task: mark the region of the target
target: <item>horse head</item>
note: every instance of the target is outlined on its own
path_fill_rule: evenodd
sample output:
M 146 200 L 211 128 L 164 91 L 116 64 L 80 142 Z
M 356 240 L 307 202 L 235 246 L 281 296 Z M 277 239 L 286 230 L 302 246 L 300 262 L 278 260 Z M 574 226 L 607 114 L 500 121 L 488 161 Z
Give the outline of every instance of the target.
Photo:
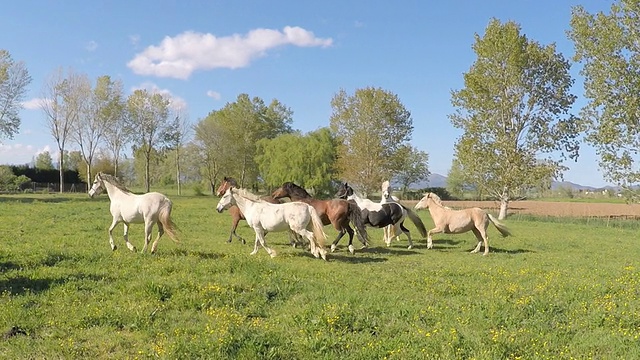
M 429 209 L 429 206 L 433 203 L 435 203 L 442 206 L 441 200 L 435 193 L 430 192 L 426 193 L 425 193 L 423 197 L 414 207 L 415 210 L 425 209 Z
M 219 213 L 223 213 L 223 210 L 227 209 L 233 205 L 234 205 L 235 201 L 234 197 L 233 196 L 233 191 L 234 189 L 231 185 L 224 193 L 218 203 L 216 207 L 216 211 Z
M 100 194 L 104 189 L 103 177 L 103 173 L 99 171 L 96 175 L 92 186 L 88 193 L 91 198 L 95 196 Z
M 354 193 L 353 189 L 349 186 L 347 182 L 346 182 L 341 185 L 341 186 L 338 191 L 335 195 L 335 197 L 343 199 L 347 199 L 348 197 L 353 195 Z
M 271 195 L 274 199 L 278 199 L 286 197 L 290 197 L 291 189 L 291 188 L 293 184 L 292 182 L 284 182 L 281 187 L 273 191 L 272 195 Z
M 231 177 L 226 177 L 225 175 L 222 182 L 216 191 L 216 195 L 219 196 L 223 196 L 228 189 L 232 187 L 237 187 L 237 183 L 235 179 Z

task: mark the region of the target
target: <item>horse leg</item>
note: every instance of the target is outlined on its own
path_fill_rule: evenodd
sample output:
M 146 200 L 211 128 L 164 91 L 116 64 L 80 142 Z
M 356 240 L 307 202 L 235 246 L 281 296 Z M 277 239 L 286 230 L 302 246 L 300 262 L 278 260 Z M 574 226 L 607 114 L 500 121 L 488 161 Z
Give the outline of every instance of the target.
M 336 238 L 335 239 L 332 243 L 330 248 L 332 253 L 333 252 L 334 252 L 337 247 L 337 245 L 341 238 L 345 235 L 346 231 L 343 229 L 341 230 L 340 230 Z M 350 238 L 349 245 L 350 247 L 351 245 L 351 240 Z M 350 237 L 351 235 L 352 237 L 353 232 L 352 230 Z
M 128 235 L 129 225 L 127 222 L 124 222 L 124 235 L 123 235 L 125 242 L 127 246 L 132 252 L 136 252 L 136 249 L 129 241 Z M 146 234 L 146 231 L 145 232 Z
M 435 234 L 443 232 L 443 231 L 440 227 L 436 227 L 436 228 L 429 230 L 427 234 L 427 247 L 428 249 L 432 249 L 433 247 L 432 234 Z
M 232 222 L 231 232 L 227 241 L 228 243 L 232 242 L 232 237 L 234 236 L 238 239 L 244 244 L 246 244 L 246 243 L 245 239 L 236 234 L 236 230 L 238 226 L 240 219 L 241 218 L 234 218 Z
M 276 251 L 272 249 L 267 246 L 266 241 L 264 237 L 264 233 L 260 233 L 259 237 L 257 231 L 257 237 L 261 245 L 267 252 L 272 258 L 276 256 L 277 255 Z M 257 251 L 257 245 L 256 243 L 256 249 L 253 251 Z
M 154 254 L 155 254 L 157 247 L 158 243 L 164 232 L 163 226 L 161 222 L 159 222 L 157 223 L 158 227 L 158 233 L 156 238 L 152 245 L 151 249 L 151 253 Z M 151 236 L 151 232 L 150 230 L 150 234 Z
M 152 233 L 153 223 L 150 221 L 145 221 L 144 238 L 144 245 L 142 251 L 142 253 L 144 253 L 151 239 Z
M 109 240 L 112 251 L 114 251 L 118 248 L 117 247 L 114 242 L 113 235 L 112 233 L 115 227 L 119 222 L 116 218 L 114 218 L 108 230 L 109 236 Z M 126 224 L 125 226 L 125 235 L 126 233 Z
M 476 247 L 471 252 L 471 253 L 475 253 L 479 252 L 480 248 L 484 242 L 484 247 L 485 247 L 483 255 L 487 255 L 489 253 L 488 238 L 486 231 L 487 230 L 483 231 L 477 228 L 472 229 L 472 230 L 478 242 Z
M 398 237 L 401 233 L 405 233 L 408 238 L 409 246 L 408 244 L 408 249 L 412 249 L 413 245 L 412 239 L 410 233 L 410 231 L 402 224 L 404 223 L 400 223 L 398 227 L 394 226 L 395 231 L 394 233 L 394 237 Z

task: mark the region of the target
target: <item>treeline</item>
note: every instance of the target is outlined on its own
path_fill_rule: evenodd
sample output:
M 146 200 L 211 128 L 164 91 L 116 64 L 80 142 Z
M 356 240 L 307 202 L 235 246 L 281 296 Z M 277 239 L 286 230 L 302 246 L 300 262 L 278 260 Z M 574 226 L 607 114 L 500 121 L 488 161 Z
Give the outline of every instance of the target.
M 15 176 L 25 175 L 31 182 L 42 183 L 60 183 L 60 172 L 56 169 L 42 169 L 34 168 L 24 165 L 20 165 L 18 166 L 9 166 L 9 167 Z M 64 170 L 64 182 L 69 184 L 74 183 L 86 183 L 80 178 L 80 173 L 76 170 Z

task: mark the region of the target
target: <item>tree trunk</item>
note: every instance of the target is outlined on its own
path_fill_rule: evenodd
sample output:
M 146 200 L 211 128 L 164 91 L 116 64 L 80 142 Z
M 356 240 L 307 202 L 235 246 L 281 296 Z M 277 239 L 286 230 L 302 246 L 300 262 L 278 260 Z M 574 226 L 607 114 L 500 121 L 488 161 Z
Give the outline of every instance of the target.
M 145 158 L 145 191 L 147 194 L 150 190 L 150 154 L 147 154 Z
M 500 220 L 504 220 L 506 217 L 508 208 L 509 200 L 505 198 L 502 198 L 500 204 L 500 209 L 498 219 Z
M 180 170 L 180 162 L 179 151 L 177 147 L 176 149 L 176 157 L 177 183 L 177 188 L 178 194 L 180 197 L 181 193 L 181 189 Z
M 91 178 L 92 180 L 91 167 L 88 163 L 87 165 L 87 190 L 88 192 L 91 188 L 92 184 Z
M 63 149 L 59 148 L 60 152 L 59 163 L 59 173 L 60 183 L 59 192 L 62 193 L 64 192 L 64 165 L 63 156 L 64 152 Z

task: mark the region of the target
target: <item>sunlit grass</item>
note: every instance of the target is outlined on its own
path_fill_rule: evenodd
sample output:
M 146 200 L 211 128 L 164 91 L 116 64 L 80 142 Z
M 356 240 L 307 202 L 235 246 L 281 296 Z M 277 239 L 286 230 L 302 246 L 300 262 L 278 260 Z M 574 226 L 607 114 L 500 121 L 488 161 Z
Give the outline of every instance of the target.
M 0 329 L 7 337 L 0 340 L 0 358 L 152 358 L 397 359 L 420 358 L 508 359 L 635 358 L 639 356 L 640 317 L 637 227 L 530 218 L 511 218 L 506 221 L 515 236 L 502 239 L 494 228 L 489 231 L 492 250 L 488 256 L 467 253 L 476 245 L 472 234 L 435 236 L 435 249 L 427 250 L 423 239 L 410 251 L 405 238 L 384 248 L 381 230 L 370 230 L 374 246 L 350 256 L 343 246 L 325 262 L 313 258 L 306 250 L 290 248 L 286 234 L 269 234 L 266 239 L 279 253 L 273 260 L 263 250 L 251 257 L 252 244 L 226 243 L 230 226 L 229 214 L 214 212 L 217 197 L 174 197 L 174 219 L 180 229 L 181 244 L 162 239 L 156 255 L 131 253 L 123 246 L 121 225 L 116 229 L 118 250 L 111 252 L 106 231 L 110 221 L 108 197 L 90 199 L 85 195 L 51 195 L 0 196 Z M 131 225 L 130 240 L 141 250 L 142 225 Z M 250 241 L 253 231 L 243 223 L 237 231 Z M 420 212 L 428 228 L 432 223 L 426 212 Z M 331 239 L 336 233 L 329 227 L 325 228 Z

